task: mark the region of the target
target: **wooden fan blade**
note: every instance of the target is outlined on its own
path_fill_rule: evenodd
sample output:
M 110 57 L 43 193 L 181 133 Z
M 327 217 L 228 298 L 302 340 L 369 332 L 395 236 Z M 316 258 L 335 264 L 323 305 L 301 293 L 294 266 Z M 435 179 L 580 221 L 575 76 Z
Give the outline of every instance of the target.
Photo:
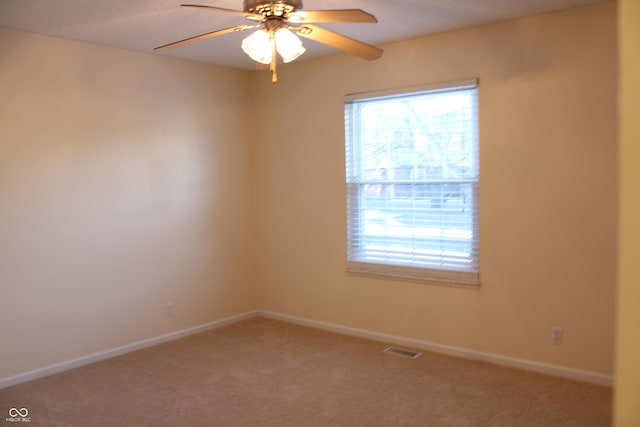
M 367 60 L 373 60 L 381 57 L 383 50 L 375 46 L 370 45 L 348 37 L 314 25 L 303 25 L 299 27 L 289 27 L 296 31 L 298 35 L 336 48 L 360 57 Z
M 255 21 L 262 21 L 265 19 L 262 15 L 249 12 L 240 11 L 236 10 L 221 8 L 211 6 L 203 5 L 185 4 L 181 4 L 182 7 L 187 7 L 204 9 L 214 11 L 220 12 L 237 15 Z
M 154 48 L 155 51 L 171 48 L 186 44 L 197 41 L 202 40 L 213 37 L 230 33 L 258 27 L 258 25 L 241 25 L 211 32 L 189 38 Z
M 377 19 L 372 15 L 360 9 L 344 9 L 342 10 L 328 10 L 306 11 L 296 11 L 287 15 L 287 20 L 293 23 L 336 22 L 359 23 L 378 23 Z

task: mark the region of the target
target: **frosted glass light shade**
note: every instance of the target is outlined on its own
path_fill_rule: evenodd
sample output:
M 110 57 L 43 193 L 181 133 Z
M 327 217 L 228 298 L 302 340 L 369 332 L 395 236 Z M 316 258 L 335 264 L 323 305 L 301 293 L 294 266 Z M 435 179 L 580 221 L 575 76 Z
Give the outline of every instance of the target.
M 296 34 L 285 28 L 278 28 L 273 35 L 268 30 L 264 29 L 259 30 L 244 39 L 242 43 L 242 50 L 255 61 L 264 64 L 270 64 L 272 60 L 273 50 L 273 43 L 275 42 L 277 51 L 282 57 L 284 62 L 288 63 L 296 59 L 306 51 L 301 41 Z
M 244 39 L 241 46 L 244 52 L 255 61 L 264 64 L 270 64 L 272 60 L 272 54 L 273 42 L 268 31 L 260 29 Z
M 306 51 L 299 37 L 289 30 L 284 28 L 281 28 L 276 31 L 275 36 L 276 47 L 278 52 L 282 57 L 284 62 L 288 63 L 296 59 Z

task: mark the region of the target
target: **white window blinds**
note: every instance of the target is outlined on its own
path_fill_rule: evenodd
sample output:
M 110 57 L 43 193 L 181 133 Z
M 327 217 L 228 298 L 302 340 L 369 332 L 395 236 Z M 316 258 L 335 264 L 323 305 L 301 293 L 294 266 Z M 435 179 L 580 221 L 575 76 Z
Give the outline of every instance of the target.
M 347 177 L 348 268 L 351 272 L 376 274 L 463 284 L 479 285 L 478 192 L 479 188 L 477 83 L 473 80 L 455 84 L 412 90 L 406 94 L 390 92 L 350 96 L 345 101 L 345 122 Z

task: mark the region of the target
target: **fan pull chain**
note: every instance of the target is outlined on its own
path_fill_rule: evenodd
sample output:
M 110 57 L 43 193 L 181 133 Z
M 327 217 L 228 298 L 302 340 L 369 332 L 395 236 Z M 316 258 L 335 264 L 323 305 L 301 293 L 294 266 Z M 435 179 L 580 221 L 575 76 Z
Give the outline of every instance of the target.
M 277 58 L 277 49 L 275 37 L 275 32 L 271 31 L 270 35 L 272 42 L 272 60 L 270 64 L 270 69 L 272 76 L 272 83 L 275 84 L 278 82 L 276 66 Z

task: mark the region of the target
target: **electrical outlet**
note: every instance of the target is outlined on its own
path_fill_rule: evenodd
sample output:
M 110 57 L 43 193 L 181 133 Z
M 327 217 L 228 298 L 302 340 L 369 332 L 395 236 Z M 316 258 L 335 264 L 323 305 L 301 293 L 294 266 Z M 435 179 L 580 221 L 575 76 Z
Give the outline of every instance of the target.
M 164 305 L 165 316 L 168 318 L 170 318 L 174 316 L 174 304 L 172 303 L 168 303 Z
M 564 338 L 563 333 L 563 327 L 553 326 L 551 329 L 551 343 L 554 345 L 562 345 L 563 343 Z

